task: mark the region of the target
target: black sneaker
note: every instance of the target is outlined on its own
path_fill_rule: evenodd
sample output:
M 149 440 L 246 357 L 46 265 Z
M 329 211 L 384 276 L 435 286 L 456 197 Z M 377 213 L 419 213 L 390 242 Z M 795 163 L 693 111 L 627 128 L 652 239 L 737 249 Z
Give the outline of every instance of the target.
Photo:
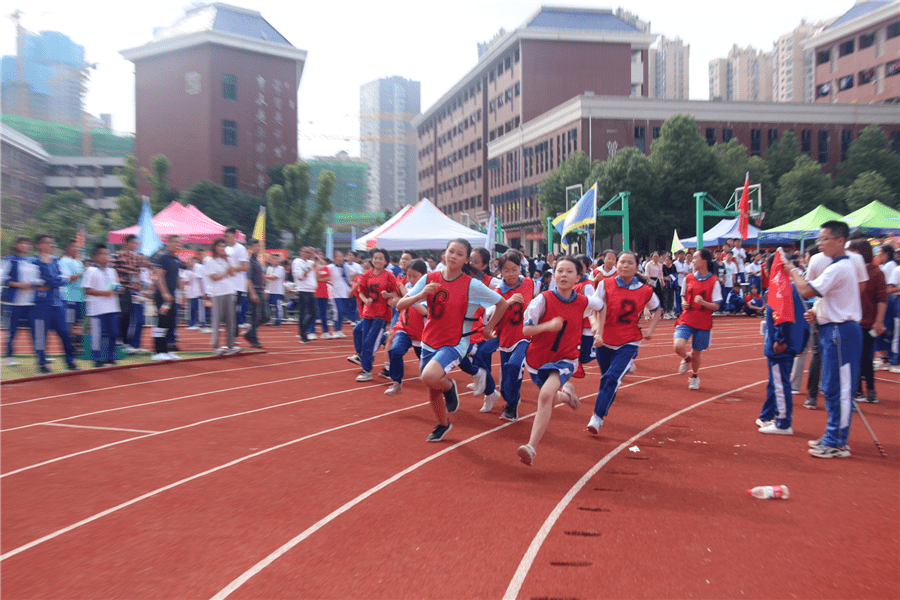
M 354 354 L 354 355 L 347 357 L 347 360 L 352 363 L 361 366 L 361 360 L 358 354 Z
M 427 442 L 437 442 L 441 441 L 448 431 L 452 430 L 452 424 L 448 423 L 446 426 L 438 424 L 433 431 L 426 439 Z
M 804 408 L 812 410 L 817 410 L 817 399 L 813 397 L 808 397 L 803 405 Z
M 67 363 L 67 367 L 66 365 L 67 370 L 72 371 L 81 371 L 82 369 L 76 363 L 72 362 L 71 363 Z
M 868 390 L 867 395 L 864 397 L 857 398 L 857 402 L 864 402 L 874 404 L 880 403 L 877 397 L 874 389 L 872 390 Z
M 502 413 L 500 418 L 508 421 L 513 422 L 517 421 L 518 417 L 518 409 L 517 405 L 507 404 Z
M 167 352 L 177 352 L 181 351 L 179 347 L 175 344 L 169 344 L 167 348 Z
M 391 377 L 390 372 L 388 368 L 384 368 L 379 374 L 378 372 L 378 376 L 383 378 L 390 379 Z
M 118 366 L 118 363 L 114 360 L 108 360 L 104 363 L 108 366 Z
M 50 374 L 54 372 L 45 365 L 39 365 L 38 368 L 38 372 L 43 375 L 44 374 Z
M 452 384 L 451 389 L 444 392 L 446 406 L 448 413 L 452 413 L 456 412 L 459 406 L 459 400 L 457 390 L 457 385 L 455 380 L 451 380 Z

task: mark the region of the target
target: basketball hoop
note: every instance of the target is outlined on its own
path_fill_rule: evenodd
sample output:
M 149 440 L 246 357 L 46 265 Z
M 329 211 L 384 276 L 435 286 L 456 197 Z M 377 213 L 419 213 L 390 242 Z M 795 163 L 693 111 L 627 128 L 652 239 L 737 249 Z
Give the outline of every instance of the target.
M 754 215 L 753 214 L 753 218 L 755 226 L 760 227 L 763 221 L 766 214 L 765 212 L 761 212 Z

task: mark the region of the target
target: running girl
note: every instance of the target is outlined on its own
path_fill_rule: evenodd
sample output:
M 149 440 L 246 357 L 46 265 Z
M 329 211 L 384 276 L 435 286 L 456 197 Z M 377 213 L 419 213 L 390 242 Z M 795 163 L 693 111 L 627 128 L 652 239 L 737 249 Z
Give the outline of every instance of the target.
M 528 444 L 518 448 L 518 456 L 527 466 L 533 464 L 537 446 L 545 432 L 553 409 L 554 402 L 566 402 L 575 410 L 581 403 L 570 380 L 577 366 L 580 353 L 581 325 L 584 317 L 602 308 L 602 302 L 595 296 L 589 298 L 575 292 L 574 287 L 582 274 L 582 264 L 571 257 L 565 256 L 557 259 L 554 273 L 557 289 L 552 292 L 543 292 L 530 303 L 526 312 L 522 335 L 533 338 L 526 351 L 526 366 L 534 383 L 540 387 L 537 411 Z
M 493 337 L 493 328 L 506 311 L 507 302 L 501 296 L 467 274 L 471 246 L 467 240 L 459 239 L 449 242 L 445 252 L 443 270 L 432 272 L 419 280 L 406 296 L 397 302 L 397 310 L 403 310 L 427 298 L 428 316 L 422 336 L 421 380 L 429 387 L 430 400 L 439 423 L 427 438 L 429 442 L 439 442 L 451 428 L 448 414 L 456 411 L 459 404 L 456 382 L 447 377 L 447 373 L 458 364 L 467 348 L 475 312 L 479 307 L 486 308 L 496 305 L 496 310 L 484 328 L 484 335 L 488 338 Z
M 625 251 L 619 255 L 617 263 L 617 276 L 602 280 L 597 291 L 597 297 L 605 303 L 603 311 L 591 318 L 594 323 L 596 352 L 602 375 L 593 414 L 587 427 L 588 431 L 596 436 L 613 402 L 622 379 L 629 371 L 636 357 L 643 338 L 650 340 L 662 314 L 659 298 L 650 286 L 637 277 L 637 257 L 633 252 Z M 649 309 L 652 315 L 649 327 L 643 336 L 638 324 L 645 307 Z
M 461 361 L 459 367 L 464 372 L 473 376 L 473 382 L 466 387 L 476 396 L 485 394 L 485 403 L 491 402 L 491 406 L 501 396 L 496 390 L 496 385 L 491 372 L 492 355 L 497 350 L 499 342 L 495 339 L 486 340 L 482 333 L 485 315 L 484 309 L 478 309 L 475 314 L 475 319 L 469 339 L 470 345 L 466 355 Z M 499 281 L 494 281 L 489 272 L 490 254 L 486 248 L 476 247 L 471 251 L 469 265 L 472 277 L 491 289 L 495 289 Z M 484 410 L 480 412 L 490 412 Z
M 709 345 L 711 337 L 712 313 L 717 310 L 722 302 L 722 292 L 720 283 L 712 272 L 713 259 L 709 250 L 702 249 L 693 255 L 692 261 L 693 273 L 686 276 L 682 298 L 682 312 L 677 321 L 674 339 L 674 351 L 682 359 L 677 373 L 685 375 L 690 367 L 692 374 L 689 381 L 688 390 L 699 390 L 699 379 L 698 374 L 701 364 L 701 354 Z M 686 351 L 686 344 L 692 337 L 691 352 Z
M 499 271 L 503 279 L 498 290 L 509 305 L 504 316 L 497 325 L 496 330 L 500 353 L 501 384 L 500 393 L 506 403 L 501 418 L 513 422 L 518 419 L 518 408 L 526 350 L 529 340 L 523 333 L 524 316 L 525 310 L 539 290 L 539 282 L 521 275 L 521 256 L 516 250 L 509 250 L 499 258 Z M 491 412 L 496 398 L 487 398 L 480 412 Z
M 391 347 L 388 351 L 389 363 L 389 375 L 394 383 L 383 393 L 390 396 L 402 394 L 402 382 L 404 375 L 404 365 L 403 358 L 410 347 L 413 347 L 417 357 L 421 358 L 421 342 L 427 310 L 423 304 L 419 303 L 414 305 L 399 313 L 399 317 L 392 329 Z M 408 267 L 406 271 L 406 287 L 401 288 L 401 295 L 405 295 L 406 290 L 412 288 L 427 272 L 427 264 L 422 260 L 415 260 Z M 389 303 L 397 304 L 393 299 Z
M 385 249 L 374 249 L 371 255 L 372 269 L 367 271 L 358 279 L 359 285 L 359 297 L 363 304 L 361 339 L 359 359 L 363 370 L 355 380 L 359 382 L 371 381 L 374 354 L 381 342 L 381 336 L 392 315 L 392 309 L 387 302 L 387 296 L 382 294 L 383 291 L 393 294 L 397 287 L 397 282 L 395 276 L 385 268 L 390 262 L 390 255 Z
M 602 257 L 604 262 L 594 270 L 593 276 L 595 284 L 604 278 L 615 276 L 616 272 L 617 256 L 616 252 L 612 249 L 608 249 L 603 251 Z
M 585 376 L 583 365 L 591 362 L 595 358 L 594 343 L 594 338 L 591 321 L 586 316 L 583 321 L 581 345 L 580 350 L 579 364 L 573 378 L 584 378 Z M 590 258 L 583 254 L 575 255 L 575 259 L 581 262 L 583 267 L 583 273 L 574 287 L 576 292 L 587 297 L 594 295 L 596 287 L 589 277 L 591 270 L 592 262 Z

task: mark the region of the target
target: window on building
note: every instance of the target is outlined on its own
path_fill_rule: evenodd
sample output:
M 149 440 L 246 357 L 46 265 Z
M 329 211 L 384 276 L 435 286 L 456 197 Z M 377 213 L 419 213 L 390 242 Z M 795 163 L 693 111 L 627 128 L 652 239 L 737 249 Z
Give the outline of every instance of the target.
M 855 40 L 850 40 L 839 45 L 839 58 L 853 53 L 855 46 Z
M 889 39 L 900 36 L 900 21 L 897 21 L 886 26 L 886 35 L 887 39 Z
M 816 53 L 816 66 L 830 62 L 830 51 L 826 50 L 824 51 L 820 51 Z
M 722 135 L 722 140 L 726 143 L 732 139 L 733 135 L 733 128 L 723 128 Z
M 653 139 L 657 139 L 660 137 L 661 133 L 661 127 L 653 127 L 652 134 Z
M 237 79 L 236 75 L 230 74 L 222 74 L 223 96 L 223 100 L 237 101 Z
M 778 139 L 778 129 L 772 128 L 768 130 L 768 143 L 767 147 L 771 147 Z
M 858 79 L 857 81 L 858 85 L 864 85 L 874 81 L 875 77 L 875 68 L 869 68 L 858 73 Z
M 801 131 L 801 152 L 806 155 L 811 157 L 811 130 L 805 129 Z
M 638 149 L 643 153 L 645 152 L 645 128 L 641 126 L 636 126 L 634 129 L 634 146 Z
M 900 59 L 887 63 L 885 71 L 885 76 L 888 77 L 896 75 L 900 72 Z
M 519 96 L 521 92 L 521 82 L 516 82 L 516 83 L 514 87 L 515 96 Z
M 232 120 L 222 120 L 222 143 L 226 146 L 237 147 L 238 143 L 237 128 L 237 122 Z
M 859 49 L 861 50 L 873 46 L 875 43 L 875 33 L 873 32 L 869 34 L 864 34 L 859 37 Z
M 507 70 L 511 69 L 511 64 L 512 58 L 511 56 L 507 56 L 505 59 L 505 67 Z
M 846 155 L 850 145 L 853 139 L 853 130 L 842 130 L 841 135 L 841 160 L 842 162 L 846 160 Z
M 828 144 L 829 136 L 827 130 L 820 130 L 818 133 L 818 162 L 823 163 L 823 164 L 828 162 Z
M 761 153 L 761 129 L 751 129 L 751 156 L 759 156 Z
M 716 132 L 716 128 L 706 128 L 706 141 L 708 146 L 712 146 L 716 144 L 717 139 Z
M 896 154 L 900 154 L 900 131 L 893 131 L 891 134 L 891 140 L 890 145 L 891 151 Z
M 854 87 L 854 77 L 851 75 L 840 77 L 839 82 L 839 90 L 843 91 Z
M 503 61 L 499 61 L 497 65 L 497 73 L 498 77 L 502 74 L 504 70 L 504 66 Z
M 223 186 L 236 189 L 238 186 L 238 172 L 236 167 L 230 166 L 223 166 L 222 175 L 222 184 Z

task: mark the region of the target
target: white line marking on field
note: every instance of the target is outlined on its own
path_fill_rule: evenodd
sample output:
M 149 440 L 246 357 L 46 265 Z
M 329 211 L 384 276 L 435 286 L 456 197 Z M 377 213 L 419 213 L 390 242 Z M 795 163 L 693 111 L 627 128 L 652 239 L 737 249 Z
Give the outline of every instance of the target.
M 158 431 L 143 430 L 120 428 L 81 425 L 57 423 L 44 423 L 44 425 L 57 427 L 80 428 L 86 429 L 107 430 L 114 431 L 131 432 L 148 434 L 159 433 Z
M 311 434 L 234 460 L 228 463 L 215 467 L 160 488 L 96 514 L 10 551 L 0 556 L 0 561 L 5 560 L 22 552 L 77 528 L 173 488 L 248 460 L 291 445 L 328 433 L 370 421 L 429 404 L 426 402 L 392 411 Z
M 659 426 L 695 408 L 717 399 L 767 382 L 767 380 L 762 380 L 757 382 L 740 387 L 696 403 L 673 413 L 651 425 L 621 444 L 605 456 L 589 470 L 585 474 L 567 493 L 560 501 L 547 518 L 539 530 L 522 559 L 504 595 L 504 600 L 515 600 L 534 561 L 543 543 L 565 509 L 584 486 L 595 474 L 613 458 L 630 445 Z

